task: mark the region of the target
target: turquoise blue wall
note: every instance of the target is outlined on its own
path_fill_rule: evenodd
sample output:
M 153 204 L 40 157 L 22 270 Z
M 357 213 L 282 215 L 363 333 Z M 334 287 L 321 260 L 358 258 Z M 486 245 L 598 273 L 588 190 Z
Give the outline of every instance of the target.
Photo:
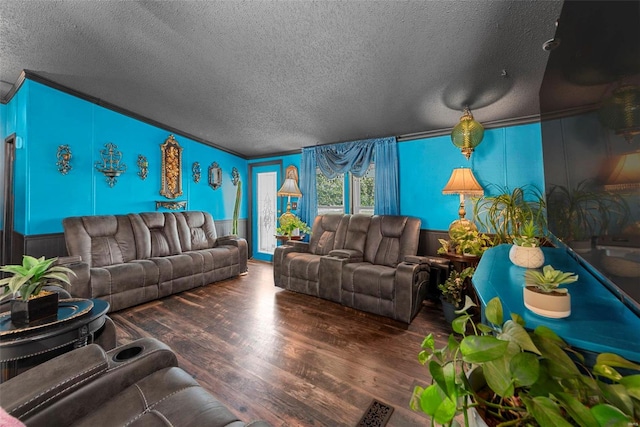
M 418 217 L 422 220 L 422 229 L 446 230 L 451 222 L 456 219 L 459 203 L 459 196 L 442 195 L 442 189 L 446 184 L 454 167 L 471 167 L 477 180 L 485 189 L 485 194 L 495 194 L 498 186 L 510 188 L 530 184 L 544 191 L 544 177 L 540 123 L 531 124 L 487 130 L 483 140 L 468 161 L 453 145 L 449 135 L 398 143 L 400 183 L 401 214 Z M 293 163 L 299 168 L 301 155 L 297 154 L 281 157 L 274 157 L 250 161 L 254 162 L 283 159 L 283 168 Z M 472 209 L 471 199 L 466 202 L 467 210 L 467 217 L 471 219 Z
M 530 184 L 544 191 L 544 175 L 540 123 L 486 130 L 483 141 L 468 160 L 452 145 L 449 135 L 398 143 L 399 158 L 401 214 L 422 218 L 422 229 L 446 230 L 451 222 L 456 219 L 459 203 L 459 195 L 442 195 L 442 191 L 455 167 L 471 167 L 476 178 L 489 195 L 496 193 L 496 186 L 510 188 Z M 472 208 L 471 200 L 467 200 L 467 218 L 471 218 Z
M 31 235 L 62 232 L 61 220 L 67 216 L 109 214 L 154 211 L 156 200 L 168 200 L 159 194 L 161 186 L 161 145 L 169 135 L 167 131 L 147 124 L 35 82 L 27 80 L 7 107 L 14 117 L 9 117 L 9 126 L 23 142 L 16 154 L 15 184 L 16 192 L 16 231 L 25 235 Z M 232 219 L 236 190 L 231 181 L 231 169 L 237 167 L 241 181 L 246 182 L 247 161 L 238 157 L 178 135 L 174 136 L 182 148 L 182 181 L 183 195 L 175 200 L 188 200 L 188 210 L 208 210 L 217 220 Z M 99 152 L 108 141 L 114 143 L 122 153 L 127 168 L 113 188 L 109 187 L 103 175 L 94 169 L 94 164 L 99 158 Z M 55 166 L 57 146 L 68 143 L 72 152 L 72 170 L 66 175 L 61 175 Z M 215 191 L 207 184 L 207 167 L 215 160 L 223 169 L 223 186 Z M 138 175 L 137 158 L 140 153 L 149 160 L 149 174 L 144 182 Z M 191 168 L 193 161 L 201 162 L 202 176 L 199 183 L 193 182 Z M 239 218 L 247 219 L 245 194 Z

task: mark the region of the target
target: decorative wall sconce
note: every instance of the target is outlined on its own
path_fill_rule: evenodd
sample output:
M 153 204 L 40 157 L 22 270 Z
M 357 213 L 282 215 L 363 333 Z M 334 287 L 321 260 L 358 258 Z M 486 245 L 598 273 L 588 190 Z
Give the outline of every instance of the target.
M 105 145 L 106 148 L 100 151 L 101 160 L 95 162 L 95 169 L 105 175 L 107 182 L 111 188 L 117 183 L 117 177 L 126 171 L 127 168 L 125 164 L 121 162 L 122 154 L 118 149 L 116 145 L 110 142 Z
M 171 134 L 161 146 L 162 159 L 161 178 L 161 187 L 160 194 L 171 200 L 183 194 L 182 189 L 181 160 L 182 148 Z
M 474 120 L 473 116 L 468 107 L 464 106 L 463 115 L 460 119 L 460 121 L 453 129 L 451 135 L 452 142 L 456 147 L 460 148 L 462 153 L 468 160 L 474 150 L 482 141 L 484 133 L 484 127 L 478 122 Z
M 240 179 L 239 172 L 237 168 L 233 166 L 231 174 L 232 178 L 232 182 L 234 186 L 237 186 Z
M 219 188 L 222 184 L 222 170 L 219 166 L 217 162 L 213 162 L 209 167 L 209 185 L 215 190 Z
M 193 181 L 196 183 L 199 183 L 201 178 L 201 168 L 199 162 L 194 162 L 192 166 Z
M 138 155 L 137 165 L 139 169 L 138 174 L 139 177 L 143 180 L 147 179 L 148 171 L 148 162 L 146 157 L 141 154 Z
M 72 154 L 70 150 L 69 145 L 59 145 L 57 152 L 57 161 L 56 166 L 58 167 L 58 171 L 62 174 L 65 175 L 72 169 L 72 165 L 70 163 L 71 157 L 72 159 Z

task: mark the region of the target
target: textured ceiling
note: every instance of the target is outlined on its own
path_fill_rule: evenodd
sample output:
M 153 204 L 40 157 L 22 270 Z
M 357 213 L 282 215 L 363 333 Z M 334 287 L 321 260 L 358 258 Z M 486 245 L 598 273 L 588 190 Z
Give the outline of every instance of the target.
M 479 122 L 491 122 L 539 115 L 538 93 L 549 54 L 541 49 L 542 43 L 553 37 L 562 1 L 289 1 L 130 2 L 92 1 L 0 1 L 0 91 L 4 99 L 23 70 L 30 70 L 47 79 L 247 157 L 287 152 L 311 145 L 386 136 L 411 134 L 451 128 L 459 119 L 463 105 L 468 104 Z

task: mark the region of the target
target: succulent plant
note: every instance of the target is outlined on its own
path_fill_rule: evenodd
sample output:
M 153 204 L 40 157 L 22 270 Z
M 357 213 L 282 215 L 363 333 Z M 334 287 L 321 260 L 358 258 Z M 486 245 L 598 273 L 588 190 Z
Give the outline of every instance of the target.
M 567 293 L 567 289 L 563 288 L 558 288 L 559 285 L 572 283 L 578 281 L 578 276 L 573 273 L 556 270 L 550 265 L 545 265 L 542 270 L 542 272 L 535 270 L 528 270 L 525 274 L 525 280 L 527 285 L 535 286 L 541 291 L 547 293 L 555 292 L 562 293 Z

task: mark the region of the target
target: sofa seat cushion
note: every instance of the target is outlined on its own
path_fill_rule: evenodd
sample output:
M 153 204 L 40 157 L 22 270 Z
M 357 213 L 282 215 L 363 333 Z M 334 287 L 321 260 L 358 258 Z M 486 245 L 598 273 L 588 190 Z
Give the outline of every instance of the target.
M 320 256 L 308 253 L 289 253 L 284 261 L 284 270 L 286 276 L 313 281 L 317 281 L 320 262 Z
M 215 427 L 243 425 L 230 411 L 198 385 L 196 381 L 182 369 L 175 367 L 158 370 L 116 395 L 89 415 L 77 421 L 73 426 L 89 426 L 104 425 L 105 420 L 109 420 L 109 425 L 136 426 L 206 426 Z
M 342 287 L 343 291 L 370 296 L 387 300 L 393 300 L 395 291 L 395 279 L 396 269 L 388 266 L 371 264 L 366 262 L 360 263 L 349 263 L 344 265 L 342 273 Z
M 99 298 L 108 302 L 110 306 L 110 311 L 116 311 L 130 306 L 144 303 L 158 298 L 159 294 L 158 281 L 159 271 L 156 265 L 148 260 L 139 260 L 126 263 L 90 269 L 91 279 L 91 298 Z
M 164 297 L 179 292 L 190 289 L 198 285 L 194 281 L 194 277 L 197 273 L 194 267 L 193 258 L 185 254 L 167 256 L 149 258 L 159 267 L 159 297 Z

